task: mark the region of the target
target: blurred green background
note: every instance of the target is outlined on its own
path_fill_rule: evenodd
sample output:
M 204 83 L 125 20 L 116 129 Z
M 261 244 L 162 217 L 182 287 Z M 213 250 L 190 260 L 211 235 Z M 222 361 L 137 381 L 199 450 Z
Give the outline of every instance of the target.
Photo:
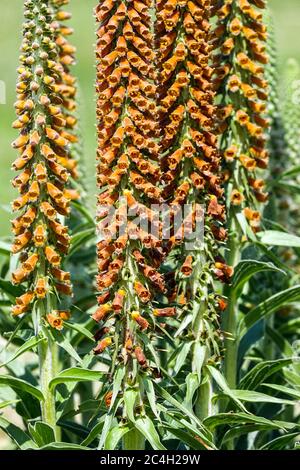
M 15 157 L 15 153 L 12 149 L 10 143 L 16 138 L 17 132 L 11 128 L 11 123 L 15 119 L 13 104 L 15 100 L 15 92 L 16 70 L 18 63 L 18 53 L 20 45 L 23 4 L 23 0 L 0 0 L 1 25 L 0 32 L 0 80 L 6 84 L 6 104 L 0 104 L 0 159 L 1 163 L 0 180 L 0 235 L 9 234 L 9 203 L 15 194 L 9 182 L 12 177 L 10 166 Z M 95 78 L 94 55 L 94 19 L 92 15 L 92 9 L 97 4 L 97 0 L 71 0 L 68 9 L 74 15 L 70 23 L 75 29 L 75 33 L 72 39 L 77 48 L 77 64 L 74 72 L 79 77 L 80 97 L 80 110 L 82 133 L 84 140 L 84 151 L 85 183 L 89 193 L 89 200 L 92 207 L 94 205 L 95 183 L 95 149 L 96 145 L 95 126 L 94 82 Z M 298 42 L 300 26 L 300 0 L 267 0 L 273 14 L 277 37 L 280 67 L 283 68 L 286 61 L 290 56 L 300 60 L 300 47 Z

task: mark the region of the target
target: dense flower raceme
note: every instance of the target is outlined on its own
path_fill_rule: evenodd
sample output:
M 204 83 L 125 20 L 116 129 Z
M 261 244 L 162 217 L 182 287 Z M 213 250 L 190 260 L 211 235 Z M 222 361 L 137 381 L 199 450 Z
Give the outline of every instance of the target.
M 299 164 L 300 148 L 300 113 L 299 109 L 300 97 L 300 67 L 298 62 L 294 59 L 290 58 L 285 65 L 284 82 L 284 89 L 280 91 L 284 97 L 282 104 L 282 110 L 284 134 L 285 150 L 280 160 L 277 169 L 277 176 L 282 178 L 277 189 L 276 195 L 280 194 L 279 206 L 280 212 L 280 221 L 290 232 L 300 235 L 299 222 L 300 213 L 299 204 L 299 195 L 294 189 L 300 184 L 300 178 L 299 174 L 291 174 L 283 178 L 282 177 L 285 172 L 292 168 L 296 168 Z M 291 261 L 298 264 L 296 254 L 288 251 L 284 254 L 288 257 L 292 257 Z
M 17 86 L 17 100 L 15 104 L 17 118 L 12 127 L 20 130 L 20 135 L 11 145 L 20 152 L 13 164 L 13 169 L 20 172 L 13 180 L 13 186 L 19 190 L 20 196 L 12 202 L 12 209 L 21 213 L 12 221 L 12 227 L 15 237 L 12 247 L 12 252 L 19 255 L 19 265 L 12 275 L 14 284 L 26 283 L 27 288 L 24 294 L 18 298 L 13 309 L 13 315 L 19 315 L 27 311 L 35 300 L 48 298 L 49 294 L 63 294 L 70 295 L 72 291 L 69 273 L 62 270 L 62 259 L 68 251 L 69 240 L 68 229 L 63 223 L 63 217 L 68 215 L 70 199 L 78 196 L 68 186 L 72 158 L 69 145 L 76 139 L 69 131 L 73 124 L 68 118 L 66 110 L 71 96 L 65 93 L 66 71 L 61 61 L 62 56 L 57 45 L 60 35 L 57 19 L 65 15 L 53 8 L 51 2 L 45 0 L 38 3 L 29 0 L 24 3 L 25 9 L 24 35 L 21 49 L 19 75 Z M 61 329 L 69 313 L 56 311 L 46 312 L 48 321 L 53 328 Z
M 226 174 L 228 182 L 228 198 L 229 206 L 236 212 L 243 212 L 250 225 L 254 231 L 258 229 L 260 222 L 259 203 L 265 202 L 268 196 L 264 188 L 265 183 L 260 171 L 267 168 L 269 155 L 266 146 L 265 132 L 269 124 L 265 114 L 268 95 L 268 84 L 264 76 L 265 65 L 268 61 L 265 42 L 267 37 L 266 27 L 264 23 L 262 10 L 265 6 L 265 0 L 220 0 L 216 5 L 217 25 L 214 32 L 214 46 L 218 49 L 214 59 L 214 64 L 216 72 L 214 81 L 220 102 L 220 112 L 223 116 L 224 122 L 221 127 L 222 135 L 221 145 L 227 165 Z
M 150 349 L 144 346 L 154 334 L 158 317 L 167 313 L 172 316 L 174 308 L 165 312 L 153 304 L 154 296 L 165 291 L 164 281 L 158 270 L 162 257 L 161 240 L 135 224 L 133 218 L 126 218 L 126 208 L 150 220 L 156 217 L 150 206 L 161 202 L 161 192 L 157 185 L 159 178 L 157 131 L 157 114 L 153 41 L 151 30 L 152 0 L 143 1 L 101 1 L 94 11 L 99 25 L 97 47 L 97 79 L 98 153 L 97 178 L 100 191 L 99 196 L 98 230 L 105 236 L 98 243 L 98 307 L 93 317 L 100 327 L 96 337 L 98 343 L 94 353 L 99 354 L 111 346 L 115 357 L 128 368 L 127 379 L 135 384 L 138 370 L 148 371 L 153 365 Z M 107 213 L 110 206 L 114 206 L 115 214 L 107 224 Z
M 69 37 L 73 34 L 73 29 L 65 25 L 65 21 L 70 19 L 71 16 L 69 12 L 62 10 L 62 6 L 69 4 L 69 0 L 51 0 L 55 10 L 55 22 L 52 24 L 55 29 L 55 41 L 57 45 L 59 53 L 59 62 L 63 67 L 63 71 L 60 78 L 60 93 L 63 101 L 62 104 L 62 108 L 66 124 L 67 137 L 70 143 L 72 150 L 72 157 L 63 162 L 70 174 L 70 177 L 76 179 L 78 175 L 76 156 L 77 152 L 78 139 L 77 135 L 78 133 L 77 124 L 76 109 L 77 105 L 76 100 L 76 79 L 72 74 L 70 68 L 75 63 L 74 56 L 76 49 L 69 41 Z M 76 194 L 73 195 L 76 199 Z
M 226 308 L 226 302 L 217 295 L 215 285 L 216 278 L 227 283 L 232 275 L 232 268 L 226 265 L 219 253 L 227 235 L 223 225 L 225 218 L 222 183 L 216 126 L 218 119 L 217 109 L 214 104 L 213 71 L 210 61 L 212 50 L 210 42 L 210 23 L 211 7 L 216 3 L 210 0 L 182 1 L 161 0 L 157 4 L 157 41 L 160 76 L 159 98 L 161 111 L 160 119 L 162 132 L 162 179 L 165 186 L 163 195 L 173 208 L 174 215 L 182 204 L 194 204 L 194 208 L 188 216 L 191 224 L 185 224 L 185 236 L 202 220 L 204 232 L 200 243 L 195 239 L 188 253 L 175 228 L 169 243 L 170 256 L 176 260 L 174 299 L 182 312 L 193 313 L 190 323 L 186 322 L 190 332 L 186 337 L 192 344 L 194 341 L 196 354 L 203 347 L 205 362 L 209 358 L 212 364 L 219 361 L 219 346 L 221 334 L 219 327 L 219 310 Z M 193 365 L 198 371 L 200 355 L 193 361 Z M 183 231 L 181 226 L 177 231 Z M 200 236 L 196 231 L 196 238 Z
M 271 16 L 268 14 L 267 23 L 268 32 L 267 51 L 269 57 L 269 61 L 266 67 L 266 75 L 269 85 L 269 96 L 267 108 L 267 113 L 270 121 L 269 138 L 268 144 L 270 155 L 270 183 L 279 178 L 281 174 L 285 172 L 290 164 L 288 156 L 288 140 L 285 132 L 282 107 L 280 103 L 279 90 L 279 85 L 277 75 L 277 53 L 274 34 L 274 27 Z M 281 188 L 275 186 L 272 190 L 272 197 L 270 200 L 270 210 L 274 211 L 276 216 L 276 220 L 280 220 L 281 224 L 286 226 L 290 215 L 287 209 L 291 207 L 292 202 L 287 193 Z M 271 219 L 274 214 L 267 214 L 267 218 Z

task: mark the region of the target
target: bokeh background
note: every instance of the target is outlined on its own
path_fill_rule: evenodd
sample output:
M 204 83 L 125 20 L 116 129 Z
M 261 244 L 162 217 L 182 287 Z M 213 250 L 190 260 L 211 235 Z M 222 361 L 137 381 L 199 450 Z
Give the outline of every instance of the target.
M 6 84 L 6 104 L 0 104 L 0 235 L 9 235 L 10 203 L 15 194 L 10 184 L 12 176 L 10 166 L 15 157 L 15 152 L 11 147 L 11 142 L 16 138 L 17 132 L 11 128 L 11 124 L 15 118 L 13 104 L 15 100 L 15 92 L 16 72 L 21 36 L 23 0 L 0 0 L 0 80 Z M 95 199 L 95 150 L 96 146 L 95 127 L 95 108 L 94 85 L 95 76 L 94 57 L 94 19 L 92 15 L 92 9 L 97 4 L 97 0 L 71 0 L 68 9 L 73 15 L 70 25 L 76 29 L 72 41 L 77 48 L 77 63 L 74 73 L 79 77 L 81 129 L 84 140 L 83 145 L 83 160 L 82 164 L 85 169 L 85 182 L 89 195 L 88 200 L 92 210 Z M 283 71 L 288 58 L 292 57 L 300 61 L 299 31 L 300 27 L 300 0 L 268 0 L 269 7 L 272 11 L 276 30 L 279 59 L 279 68 Z

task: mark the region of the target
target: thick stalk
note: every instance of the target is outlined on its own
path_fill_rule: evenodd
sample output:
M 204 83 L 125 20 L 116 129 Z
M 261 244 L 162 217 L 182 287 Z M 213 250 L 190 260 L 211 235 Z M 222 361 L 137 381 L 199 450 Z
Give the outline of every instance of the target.
M 226 286 L 224 290 L 225 295 L 228 299 L 228 307 L 223 317 L 222 328 L 226 335 L 225 343 L 224 372 L 225 377 L 228 384 L 231 389 L 235 389 L 237 385 L 237 361 L 239 342 L 237 335 L 238 313 L 238 307 L 236 295 L 231 286 Z M 231 210 L 231 228 L 229 232 L 228 257 L 228 264 L 235 268 L 240 260 L 241 246 L 239 241 L 240 237 L 239 229 L 236 226 L 234 215 Z M 233 450 L 235 449 L 234 439 L 227 442 L 227 450 Z M 220 406 L 220 412 L 226 412 L 228 402 L 226 399 Z
M 197 392 L 197 396 L 195 404 L 195 414 L 200 420 L 204 420 L 204 419 L 212 414 L 212 409 L 211 405 L 212 401 L 212 390 L 211 379 L 208 375 L 201 378 L 201 384 Z M 194 330 L 196 334 L 196 342 L 200 341 L 201 332 L 202 330 L 201 326 L 202 324 L 203 310 L 207 308 L 207 304 L 203 302 L 200 307 L 195 321 Z M 195 372 L 197 369 L 197 364 L 199 361 L 199 357 L 196 356 L 198 350 L 195 345 L 193 353 L 193 371 Z M 203 366 L 204 366 L 209 356 L 209 352 L 206 347 L 205 357 L 203 362 Z M 204 367 L 202 367 L 202 371 L 204 371 Z
M 237 327 L 238 315 L 237 300 L 234 290 L 229 286 L 225 286 L 225 294 L 228 299 L 228 307 L 223 316 L 223 322 L 222 327 L 226 335 L 225 344 L 224 371 L 225 377 L 229 385 L 232 389 L 236 388 L 237 376 L 237 358 L 239 342 L 237 336 Z M 236 267 L 240 259 L 241 247 L 239 241 L 239 231 L 235 223 L 234 215 L 231 213 L 231 227 L 229 235 L 228 254 L 228 264 L 231 266 Z
M 55 396 L 55 390 L 50 390 L 49 385 L 50 381 L 55 377 L 57 366 L 57 344 L 48 337 L 46 340 L 41 342 L 39 348 L 40 379 L 40 387 L 45 399 L 41 404 L 42 414 L 42 420 L 53 428 L 56 440 L 60 437 L 56 423 Z
M 210 377 L 207 377 L 207 380 L 203 383 L 201 385 L 198 390 L 197 397 L 195 405 L 195 413 L 196 415 L 201 421 L 208 417 L 212 415 L 212 386 Z
M 123 450 L 145 450 L 145 440 L 142 434 L 135 428 L 133 428 L 124 436 L 123 441 Z M 127 265 L 129 274 L 128 285 L 128 301 L 127 308 L 129 312 L 133 307 L 133 306 L 137 306 L 138 300 L 134 298 L 132 294 L 134 291 L 134 285 L 133 283 L 136 276 L 136 269 L 133 263 L 133 260 L 128 246 L 127 251 Z M 132 370 L 132 359 L 130 359 L 128 363 L 126 368 L 127 372 L 125 376 L 125 380 L 128 379 Z M 140 404 L 142 404 L 142 390 L 140 390 Z M 136 380 L 138 383 L 138 370 L 137 372 Z M 128 419 L 125 414 L 125 419 Z
M 53 428 L 56 440 L 59 440 L 60 433 L 56 423 L 55 392 L 55 390 L 50 390 L 49 384 L 53 378 L 57 375 L 59 366 L 58 365 L 58 347 L 46 330 L 43 330 L 43 319 L 45 315 L 45 310 L 46 306 L 43 301 L 40 301 L 38 307 L 40 331 L 43 331 L 45 337 L 44 341 L 40 342 L 38 350 L 39 357 L 40 379 L 40 387 L 44 397 L 44 401 L 41 403 L 42 419 L 44 422 Z

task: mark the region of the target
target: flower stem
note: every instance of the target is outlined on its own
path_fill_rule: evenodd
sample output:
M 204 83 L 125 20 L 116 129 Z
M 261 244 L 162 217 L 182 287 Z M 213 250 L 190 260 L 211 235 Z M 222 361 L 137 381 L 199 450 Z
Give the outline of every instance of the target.
M 229 337 L 225 341 L 225 353 L 224 366 L 225 376 L 229 386 L 234 389 L 236 386 L 237 362 L 237 358 L 238 342 L 236 336 L 237 319 L 235 302 L 236 302 L 235 296 L 232 292 L 229 296 L 229 306 L 224 316 L 224 330 Z
M 207 378 L 200 386 L 197 393 L 197 399 L 195 405 L 195 413 L 198 418 L 202 421 L 206 418 L 212 415 L 212 387 L 211 380 L 208 376 Z
M 200 359 L 197 354 L 198 348 L 195 346 L 201 344 L 201 336 L 205 330 L 203 323 L 203 318 L 208 308 L 208 304 L 207 300 L 209 295 L 207 286 L 201 285 L 199 281 L 201 274 L 201 267 L 205 265 L 206 259 L 204 255 L 200 252 L 197 260 L 192 287 L 193 297 L 196 298 L 197 292 L 201 292 L 202 301 L 199 305 L 193 326 L 193 331 L 195 338 L 195 345 L 193 349 L 192 371 L 196 373 Z M 201 373 L 201 383 L 197 391 L 197 396 L 195 404 L 195 415 L 201 420 L 203 420 L 212 414 L 212 389 L 211 378 L 205 371 L 205 365 L 211 354 L 208 346 L 206 344 Z
M 239 342 L 237 336 L 237 327 L 238 319 L 237 300 L 236 295 L 232 287 L 225 286 L 225 294 L 228 298 L 228 307 L 223 317 L 223 329 L 226 333 L 225 348 L 224 369 L 225 377 L 229 385 L 232 389 L 236 388 L 237 376 L 237 358 Z M 239 230 L 236 226 L 234 215 L 230 215 L 232 220 L 228 247 L 228 259 L 227 261 L 230 266 L 236 267 L 240 259 L 241 247 L 239 241 L 240 237 L 239 234 Z
M 37 306 L 39 317 L 39 331 L 43 331 L 45 337 L 44 341 L 41 341 L 38 348 L 40 375 L 40 387 L 44 397 L 44 401 L 41 403 L 42 419 L 45 423 L 52 427 L 54 431 L 55 439 L 59 441 L 59 431 L 56 424 L 55 394 L 55 390 L 50 390 L 49 385 L 50 381 L 58 374 L 58 349 L 57 345 L 43 325 L 43 318 L 45 317 L 46 305 L 47 301 L 40 300 Z

